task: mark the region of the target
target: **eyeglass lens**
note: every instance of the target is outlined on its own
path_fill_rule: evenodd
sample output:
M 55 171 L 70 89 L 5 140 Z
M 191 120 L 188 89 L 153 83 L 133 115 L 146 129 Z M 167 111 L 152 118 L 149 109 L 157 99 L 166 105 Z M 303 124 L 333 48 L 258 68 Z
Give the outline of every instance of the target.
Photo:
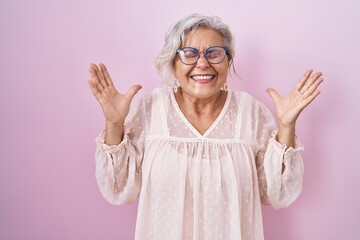
M 197 62 L 200 57 L 201 52 L 204 52 L 204 55 L 208 62 L 212 64 L 217 64 L 223 61 L 224 58 L 226 54 L 225 48 L 216 46 L 215 47 L 211 47 L 207 49 L 204 51 L 200 51 L 197 49 L 189 47 L 182 48 L 178 50 L 180 56 L 180 60 L 185 64 L 189 65 L 194 64 Z

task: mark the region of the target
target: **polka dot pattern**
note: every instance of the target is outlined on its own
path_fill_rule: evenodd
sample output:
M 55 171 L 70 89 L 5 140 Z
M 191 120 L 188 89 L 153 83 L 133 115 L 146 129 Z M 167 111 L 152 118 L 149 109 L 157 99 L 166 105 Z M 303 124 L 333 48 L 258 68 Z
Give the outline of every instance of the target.
M 264 240 L 261 211 L 261 203 L 270 204 L 276 208 L 286 207 L 296 199 L 301 191 L 303 170 L 302 160 L 299 153 L 302 148 L 300 141 L 296 138 L 296 148 L 288 148 L 275 140 L 276 133 L 274 121 L 271 114 L 264 105 L 245 93 L 229 91 L 226 102 L 219 116 L 205 134 L 201 135 L 187 120 L 181 112 L 170 88 L 159 88 L 132 108 L 125 124 L 125 135 L 123 141 L 117 146 L 104 145 L 104 133 L 102 132 L 97 139 L 96 164 L 96 177 L 101 193 L 111 203 L 117 205 L 128 203 L 139 198 L 139 205 L 136 229 L 136 239 L 170 239 L 201 239 L 212 240 L 227 239 Z M 285 172 L 280 171 L 285 163 Z

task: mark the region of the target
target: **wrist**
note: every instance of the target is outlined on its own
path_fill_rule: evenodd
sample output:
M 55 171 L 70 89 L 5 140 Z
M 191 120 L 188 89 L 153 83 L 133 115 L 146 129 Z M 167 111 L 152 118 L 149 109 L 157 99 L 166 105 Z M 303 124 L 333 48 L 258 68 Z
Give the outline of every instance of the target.
M 110 122 L 106 121 L 105 126 L 105 128 L 109 128 L 114 129 L 123 128 L 124 124 L 124 121 L 117 122 L 113 123 L 115 122 Z
M 276 139 L 279 143 L 284 144 L 289 147 L 294 147 L 295 145 L 295 140 L 294 142 L 295 136 L 295 126 L 280 126 L 279 124 L 279 130 Z
M 106 122 L 105 129 L 105 144 L 112 145 L 117 145 L 122 141 L 124 133 L 124 124 L 122 123 L 118 123 Z
M 279 119 L 277 119 L 278 127 L 284 129 L 284 130 L 289 129 L 295 129 L 296 121 L 289 121 L 285 119 L 284 120 L 282 119 L 277 118 Z
M 287 125 L 281 124 L 279 122 L 278 126 L 279 130 L 286 132 L 295 132 L 295 124 L 291 124 Z

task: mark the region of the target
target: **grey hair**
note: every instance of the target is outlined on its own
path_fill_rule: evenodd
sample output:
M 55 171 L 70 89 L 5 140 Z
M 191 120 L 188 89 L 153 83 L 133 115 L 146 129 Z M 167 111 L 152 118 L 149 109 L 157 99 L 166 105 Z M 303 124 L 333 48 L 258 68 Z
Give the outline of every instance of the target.
M 235 52 L 234 47 L 234 37 L 231 32 L 229 28 L 219 17 L 215 16 L 206 16 L 198 14 L 193 14 L 179 21 L 171 27 L 170 31 L 166 34 L 165 43 L 162 50 L 158 56 L 155 61 L 156 67 L 160 75 L 165 82 L 170 83 L 169 80 L 174 81 L 173 77 L 173 65 L 177 50 L 185 40 L 186 34 L 200 27 L 204 27 L 216 30 L 222 37 L 224 41 L 224 46 L 229 49 L 228 53 L 229 61 L 231 61 L 231 65 L 233 65 L 233 62 L 232 60 Z M 236 74 L 235 70 L 233 66 L 233 69 Z

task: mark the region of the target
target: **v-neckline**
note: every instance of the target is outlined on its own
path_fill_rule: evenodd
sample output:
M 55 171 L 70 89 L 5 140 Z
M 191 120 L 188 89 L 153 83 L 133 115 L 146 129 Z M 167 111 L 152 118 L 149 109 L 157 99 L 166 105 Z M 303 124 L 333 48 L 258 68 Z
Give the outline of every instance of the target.
M 213 130 L 218 124 L 218 122 L 222 119 L 225 114 L 225 113 L 228 108 L 230 101 L 231 93 L 230 88 L 227 92 L 227 94 L 226 99 L 224 104 L 219 115 L 217 116 L 215 120 L 205 132 L 204 134 L 201 134 L 187 118 L 181 110 L 179 105 L 175 97 L 175 93 L 171 90 L 170 89 L 171 100 L 176 110 L 176 111 L 182 120 L 197 137 L 202 138 L 206 138 Z

